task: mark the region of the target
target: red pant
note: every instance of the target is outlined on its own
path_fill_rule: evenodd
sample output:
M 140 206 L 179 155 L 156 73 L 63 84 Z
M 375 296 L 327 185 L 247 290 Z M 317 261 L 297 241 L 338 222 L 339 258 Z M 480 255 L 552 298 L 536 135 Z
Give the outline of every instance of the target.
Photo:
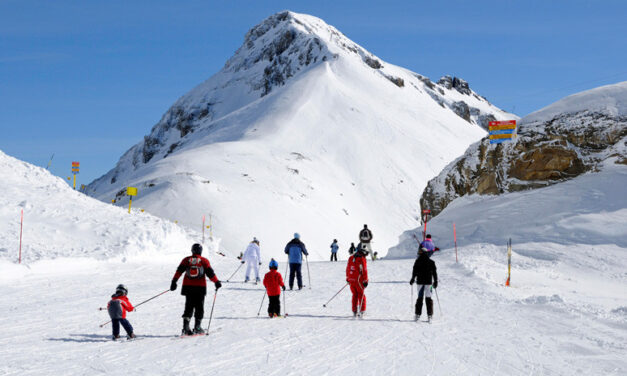
M 355 282 L 350 282 L 350 287 L 352 294 L 352 311 L 357 312 L 359 308 L 359 304 L 361 304 L 361 310 L 362 312 L 366 310 L 366 297 L 364 293 L 364 289 L 361 283 Z

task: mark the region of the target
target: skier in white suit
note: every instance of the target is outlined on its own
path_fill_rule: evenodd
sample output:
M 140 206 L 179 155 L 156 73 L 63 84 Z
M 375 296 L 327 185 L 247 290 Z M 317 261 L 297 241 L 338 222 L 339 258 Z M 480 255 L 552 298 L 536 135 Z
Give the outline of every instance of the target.
M 259 272 L 259 267 L 261 264 L 260 249 L 259 242 L 256 237 L 247 247 L 242 258 L 242 263 L 246 262 L 247 264 L 246 275 L 245 282 L 249 282 L 250 278 L 251 269 L 254 269 L 255 275 L 255 283 L 258 283 L 260 281 Z

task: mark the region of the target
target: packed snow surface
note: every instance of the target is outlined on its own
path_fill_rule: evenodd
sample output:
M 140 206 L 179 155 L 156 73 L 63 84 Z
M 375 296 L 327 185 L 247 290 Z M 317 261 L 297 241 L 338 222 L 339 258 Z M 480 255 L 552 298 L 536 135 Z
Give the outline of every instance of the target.
M 285 292 L 287 318 L 266 319 L 267 298 L 257 316 L 264 293 L 261 285 L 243 284 L 244 270 L 237 259 L 205 251 L 224 287 L 215 296 L 211 283 L 205 305 L 205 328 L 216 297 L 209 336 L 179 339 L 184 299 L 177 292 L 167 292 L 127 315 L 139 338 L 133 342 L 111 340 L 107 313 L 98 309 L 105 306 L 118 283 L 126 284 L 131 302 L 137 304 L 167 290 L 177 266 L 198 234 L 187 235 L 174 225 L 135 211 L 130 215 L 123 210 L 80 195 L 42 169 L 0 154 L 0 168 L 3 176 L 0 237 L 4 255 L 0 261 L 0 287 L 4 293 L 0 305 L 0 375 L 164 374 L 185 375 L 299 374 L 376 375 L 385 374 L 472 375 L 496 374 L 519 375 L 625 375 L 627 366 L 624 355 L 627 349 L 627 254 L 623 246 L 559 235 L 561 241 L 551 242 L 543 237 L 545 221 L 518 223 L 511 217 L 492 219 L 501 226 L 508 222 L 516 229 L 536 228 L 514 242 L 511 287 L 504 287 L 507 266 L 504 232 L 477 244 L 471 227 L 458 226 L 459 263 L 455 259 L 455 249 L 447 247 L 434 257 L 438 267 L 439 281 L 433 324 L 413 321 L 413 300 L 417 294 L 408 284 L 414 259 L 370 261 L 366 317 L 353 320 L 346 288 L 326 308 L 322 307 L 345 283 L 346 243 L 341 243 L 340 262 L 310 262 L 303 266 L 305 289 Z M 609 169 L 603 173 L 622 176 L 604 184 L 580 179 L 561 195 L 572 194 L 572 232 L 595 231 L 619 244 L 625 212 L 612 206 L 610 193 L 623 186 L 624 172 Z M 16 264 L 19 212 L 25 208 L 25 262 Z M 476 210 L 458 211 L 457 224 L 469 224 L 477 220 Z M 601 208 L 590 212 L 593 203 L 579 206 L 577 196 L 586 190 Z M 445 236 L 433 222 L 433 231 L 442 246 Z M 268 252 L 262 247 L 263 270 L 267 270 Z M 587 225 L 602 218 L 602 224 L 586 231 Z M 285 275 L 285 262 L 280 258 L 279 271 Z M 547 202 L 534 204 L 531 196 L 531 211 Z M 493 209 L 489 201 L 484 207 L 488 215 Z M 507 209 L 508 202 L 495 203 Z

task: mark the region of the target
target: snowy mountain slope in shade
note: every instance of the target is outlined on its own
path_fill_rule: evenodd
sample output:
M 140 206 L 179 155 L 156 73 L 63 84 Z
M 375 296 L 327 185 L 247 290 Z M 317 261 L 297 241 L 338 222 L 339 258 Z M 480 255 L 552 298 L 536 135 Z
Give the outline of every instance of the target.
M 212 214 L 214 232 L 224 239 L 225 249 L 237 254 L 254 235 L 262 241 L 262 252 L 282 258 L 282 248 L 296 230 L 301 233 L 314 258 L 326 258 L 331 239 L 338 238 L 342 247 L 347 248 L 365 222 L 374 230 L 374 248 L 383 254 L 401 230 L 415 225 L 418 216 L 417 195 L 429 179 L 473 142 L 486 135 L 480 125 L 491 119 L 507 119 L 515 117 L 496 108 L 471 90 L 465 81 L 449 77 L 435 83 L 420 75 L 382 61 L 318 18 L 289 12 L 282 12 L 268 18 L 248 33 L 242 46 L 218 73 L 178 100 L 144 140 L 125 153 L 115 168 L 88 186 L 90 194 L 106 202 L 117 197 L 117 205 L 127 205 L 123 187 L 136 185 L 140 191 L 137 203 L 152 213 L 198 228 L 202 215 Z
M 103 203 L 73 190 L 61 179 L 52 175 L 46 170 L 8 156 L 0 151 L 0 223 L 0 261 L 17 262 L 19 249 L 20 213 L 23 208 L 24 214 L 22 261 L 28 264 L 40 260 L 64 257 L 86 257 L 100 259 L 120 258 L 130 256 L 152 254 L 156 256 L 188 249 L 192 241 L 190 234 L 171 222 L 134 210 L 130 216 L 124 209 Z
M 456 199 L 437 216 L 427 223 L 427 232 L 432 234 L 436 243 L 442 248 L 453 247 L 453 223 L 456 224 L 458 243 L 461 247 L 478 243 L 505 244 L 510 237 L 514 244 L 533 242 L 556 244 L 572 247 L 572 252 L 609 247 L 617 248 L 623 253 L 627 252 L 627 199 L 625 188 L 627 184 L 627 167 L 614 163 L 617 158 L 611 158 L 605 162 L 600 172 L 584 174 L 574 179 L 544 188 L 492 196 L 469 195 Z M 389 257 L 398 258 L 406 258 L 415 257 L 417 246 L 413 235 L 421 238 L 421 227 L 401 234 L 400 243 L 389 251 Z M 537 252 L 541 253 L 544 246 L 540 245 Z
M 321 307 L 345 282 L 345 263 L 310 262 L 312 289 L 285 292 L 287 319 L 266 319 L 267 298 L 258 317 L 257 313 L 264 293 L 261 285 L 243 284 L 243 269 L 233 279 L 238 283 L 225 283 L 216 296 L 210 336 L 179 339 L 184 301 L 177 290 L 149 302 L 127 315 L 140 339 L 133 342 L 111 342 L 111 327 L 98 327 L 110 318 L 96 309 L 105 305 L 118 282 L 128 285 L 130 302 L 136 304 L 166 289 L 179 260 L 158 263 L 135 260 L 126 263 L 73 260 L 83 268 L 69 271 L 67 262 L 49 261 L 35 265 L 29 274 L 0 267 L 0 286 L 3 291 L 0 310 L 8 319 L 0 320 L 0 374 L 31 375 L 51 374 L 80 375 L 95 373 L 106 375 L 204 375 L 210 363 L 212 373 L 223 375 L 277 374 L 336 375 L 406 375 L 419 373 L 433 375 L 624 375 L 627 371 L 625 355 L 627 339 L 627 298 L 624 292 L 627 258 L 623 248 L 579 249 L 554 244 L 540 252 L 531 244 L 514 244 L 512 287 L 502 286 L 506 271 L 505 248 L 488 244 L 462 247 L 458 265 L 450 249 L 434 257 L 438 267 L 439 285 L 433 323 L 414 322 L 409 281 L 413 260 L 383 260 L 368 264 L 370 284 L 367 288 L 367 314 L 363 320 L 352 319 L 349 290 L 345 289 L 325 308 Z M 239 262 L 222 258 L 210 260 L 221 280 L 237 268 Z M 205 302 L 205 329 L 213 298 L 210 293 Z

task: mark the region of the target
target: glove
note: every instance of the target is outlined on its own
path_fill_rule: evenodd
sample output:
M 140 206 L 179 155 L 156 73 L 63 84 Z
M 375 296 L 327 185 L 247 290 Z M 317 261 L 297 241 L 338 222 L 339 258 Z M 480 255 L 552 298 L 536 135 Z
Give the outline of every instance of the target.
M 434 252 L 437 251 L 441 250 L 437 247 L 435 247 Z
M 366 281 L 367 282 L 363 282 L 363 286 L 365 289 L 368 285 L 368 282 Z
M 263 263 L 259 262 L 259 266 L 263 265 L 261 264 Z
M 243 260 L 240 262 L 243 264 L 246 262 Z
M 285 291 L 286 289 L 286 287 L 284 286 L 282 286 L 282 290 Z
M 177 287 L 177 282 L 174 280 L 171 281 L 170 289 L 171 291 L 175 291 Z
M 347 281 L 345 282 L 350 283 L 348 279 L 345 280 Z
M 220 288 L 221 288 L 222 285 L 220 281 L 217 281 L 213 284 L 215 285 L 215 289 L 218 290 Z
M 410 285 L 413 285 L 414 281 L 413 277 L 409 282 Z
M 437 289 L 438 285 L 438 281 L 435 281 L 433 284 L 433 288 L 436 289 Z

